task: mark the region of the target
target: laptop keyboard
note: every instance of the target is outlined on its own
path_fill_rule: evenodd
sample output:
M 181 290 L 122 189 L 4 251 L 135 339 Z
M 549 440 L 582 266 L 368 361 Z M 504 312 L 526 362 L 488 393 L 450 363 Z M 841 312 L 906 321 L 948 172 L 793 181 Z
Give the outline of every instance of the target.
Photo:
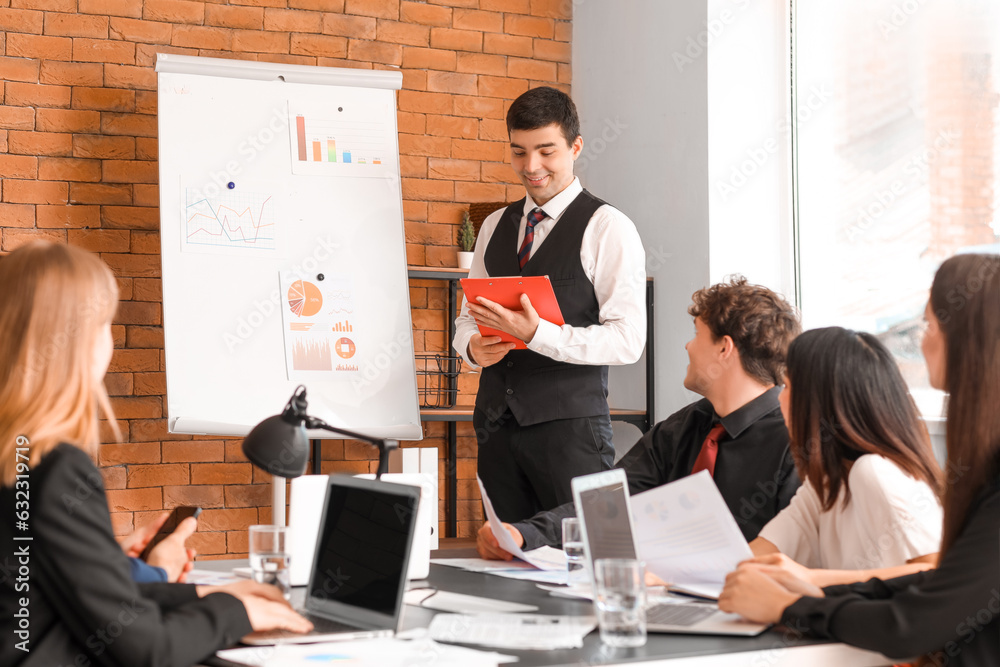
M 691 626 L 718 611 L 714 606 L 701 604 L 665 604 L 651 607 L 646 611 L 647 623 L 653 625 Z

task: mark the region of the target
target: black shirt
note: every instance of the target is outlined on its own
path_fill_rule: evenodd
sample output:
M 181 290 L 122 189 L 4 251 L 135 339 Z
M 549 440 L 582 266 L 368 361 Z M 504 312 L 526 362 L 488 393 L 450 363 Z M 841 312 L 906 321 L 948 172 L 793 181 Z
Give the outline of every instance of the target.
M 781 620 L 788 627 L 882 653 L 894 659 L 908 659 L 933 651 L 943 651 L 943 658 L 930 664 L 967 667 L 1000 665 L 1000 494 L 1000 484 L 994 484 L 971 513 L 964 529 L 935 569 L 889 580 L 872 579 L 868 582 L 824 588 L 825 598 L 804 597 L 786 609 Z
M 789 438 L 778 402 L 779 387 L 774 387 L 720 420 L 708 399 L 702 399 L 687 406 L 656 425 L 639 440 L 615 466 L 626 471 L 630 491 L 633 495 L 679 479 L 690 474 L 705 438 L 715 424 L 721 423 L 726 431 L 720 438 L 714 478 L 721 494 L 747 540 L 755 538 L 763 526 L 788 504 L 800 484 L 789 449 Z M 568 503 L 550 511 L 542 512 L 523 522 L 513 524 L 525 539 L 525 550 L 545 545 L 559 546 L 561 542 L 561 518 L 575 516 L 574 504 Z
M 243 604 L 235 597 L 219 592 L 199 598 L 193 585 L 160 583 L 136 584 L 131 578 L 129 560 L 114 538 L 102 477 L 86 453 L 74 446 L 61 444 L 44 456 L 28 474 L 27 484 L 0 487 L 0 560 L 0 665 L 39 666 L 76 665 L 180 667 L 197 663 L 220 648 L 230 646 L 252 629 Z M 30 495 L 30 510 L 26 519 L 27 530 L 15 521 L 15 502 L 23 500 L 25 487 Z M 14 633 L 26 608 L 30 653 L 16 648 L 23 639 Z

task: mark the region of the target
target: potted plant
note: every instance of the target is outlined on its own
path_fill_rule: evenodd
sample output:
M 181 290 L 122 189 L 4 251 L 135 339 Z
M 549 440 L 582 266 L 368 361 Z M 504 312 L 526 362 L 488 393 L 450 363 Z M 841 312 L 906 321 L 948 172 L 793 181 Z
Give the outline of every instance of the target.
M 474 227 L 471 221 L 469 211 L 463 212 L 462 222 L 458 231 L 458 244 L 460 249 L 458 252 L 458 268 L 467 269 L 471 268 L 473 252 L 475 245 L 476 235 Z

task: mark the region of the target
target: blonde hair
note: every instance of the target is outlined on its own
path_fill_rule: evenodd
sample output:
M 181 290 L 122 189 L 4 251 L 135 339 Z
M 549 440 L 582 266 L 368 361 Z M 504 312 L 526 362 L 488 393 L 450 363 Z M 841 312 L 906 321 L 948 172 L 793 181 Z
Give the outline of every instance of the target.
M 95 381 L 94 352 L 98 337 L 110 322 L 117 308 L 118 288 L 110 269 L 95 255 L 73 246 L 34 241 L 0 259 L 0 486 L 13 486 L 16 472 L 15 447 L 23 446 L 23 435 L 30 443 L 30 466 L 35 467 L 42 457 L 63 441 L 96 455 L 99 443 L 99 413 L 109 419 L 117 440 L 120 436 L 103 382 Z

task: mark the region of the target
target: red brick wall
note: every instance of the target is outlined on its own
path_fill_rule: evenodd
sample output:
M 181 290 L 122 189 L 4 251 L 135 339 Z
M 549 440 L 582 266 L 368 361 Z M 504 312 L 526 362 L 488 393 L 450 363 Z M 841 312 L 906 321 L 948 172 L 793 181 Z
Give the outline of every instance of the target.
M 469 202 L 512 200 L 524 194 L 506 164 L 504 114 L 511 99 L 532 86 L 551 83 L 567 90 L 570 80 L 570 0 L 235 0 L 231 3 L 182 0 L 0 0 L 0 250 L 6 252 L 31 239 L 44 238 L 79 245 L 101 254 L 119 278 L 122 301 L 114 326 L 116 348 L 107 381 L 125 442 L 102 445 L 100 456 L 117 533 L 124 534 L 164 508 L 191 503 L 206 508 L 192 546 L 208 557 L 238 556 L 246 552 L 246 526 L 270 520 L 268 481 L 242 457 L 239 440 L 199 439 L 166 433 L 158 225 L 155 53 L 163 52 L 325 66 L 403 69 L 403 87 L 398 96 L 398 119 L 408 263 L 413 265 L 455 266 L 455 234 L 462 210 Z M 446 351 L 443 284 L 424 281 L 411 283 L 416 350 Z M 459 426 L 460 535 L 472 534 L 480 513 L 474 488 L 475 443 L 467 424 Z M 372 450 L 357 442 L 329 441 L 323 470 L 369 471 Z M 444 446 L 445 424 L 426 424 L 424 446 Z M 468 403 L 476 379 L 462 377 L 463 401 Z

